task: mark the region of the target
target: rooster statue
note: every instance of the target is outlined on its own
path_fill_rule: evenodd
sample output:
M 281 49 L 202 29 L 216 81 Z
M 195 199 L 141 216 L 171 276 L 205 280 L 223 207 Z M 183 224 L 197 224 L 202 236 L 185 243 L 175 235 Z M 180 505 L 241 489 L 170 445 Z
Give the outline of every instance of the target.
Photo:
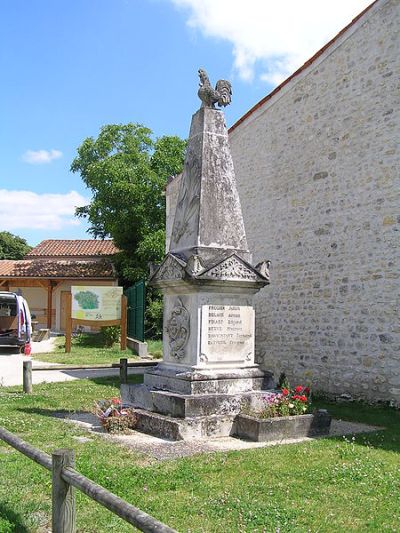
M 207 74 L 205 70 L 199 68 L 198 72 L 200 80 L 198 94 L 199 97 L 202 102 L 202 107 L 214 108 L 215 103 L 220 107 L 225 107 L 231 103 L 232 88 L 230 82 L 226 80 L 219 80 L 216 85 L 215 89 L 213 89 L 210 82 Z

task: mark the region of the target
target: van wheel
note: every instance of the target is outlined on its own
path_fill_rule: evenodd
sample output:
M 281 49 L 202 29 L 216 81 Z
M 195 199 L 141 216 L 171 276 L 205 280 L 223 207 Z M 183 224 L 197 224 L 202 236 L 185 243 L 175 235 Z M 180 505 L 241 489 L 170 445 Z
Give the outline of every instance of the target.
M 25 346 L 24 348 L 24 346 L 20 346 L 18 351 L 20 351 L 18 352 L 22 355 L 24 355 Z

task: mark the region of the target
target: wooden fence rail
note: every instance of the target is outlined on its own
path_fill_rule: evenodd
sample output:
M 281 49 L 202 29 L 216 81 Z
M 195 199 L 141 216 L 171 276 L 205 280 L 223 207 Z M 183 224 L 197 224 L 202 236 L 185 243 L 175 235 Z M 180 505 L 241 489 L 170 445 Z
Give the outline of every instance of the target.
M 130 504 L 97 484 L 74 469 L 74 451 L 67 449 L 56 450 L 51 456 L 35 448 L 4 428 L 0 427 L 0 438 L 11 446 L 48 470 L 52 472 L 52 533 L 76 533 L 76 518 L 75 495 L 73 486 L 121 518 L 141 531 L 149 533 L 177 533 L 173 529 L 160 522 L 150 515 Z
M 76 370 L 114 369 L 119 368 L 120 370 L 120 383 L 125 385 L 128 381 L 128 368 L 133 368 L 152 367 L 157 365 L 159 361 L 140 361 L 130 362 L 125 358 L 121 358 L 119 363 L 90 365 L 53 365 L 49 366 L 43 365 L 32 367 L 32 360 L 23 361 L 23 391 L 28 394 L 32 394 L 32 371 L 53 371 L 57 370 L 61 371 Z

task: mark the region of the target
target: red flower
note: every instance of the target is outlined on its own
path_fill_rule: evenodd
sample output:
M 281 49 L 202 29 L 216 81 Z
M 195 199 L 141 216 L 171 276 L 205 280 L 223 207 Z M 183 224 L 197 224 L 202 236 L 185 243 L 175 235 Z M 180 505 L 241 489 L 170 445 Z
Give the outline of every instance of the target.
M 303 395 L 299 397 L 299 400 L 303 402 L 307 402 L 308 401 L 306 396 L 304 395 Z
M 307 396 L 310 392 L 310 388 L 309 387 L 305 387 L 304 392 Z
M 293 395 L 292 398 L 293 400 L 297 400 L 301 398 L 300 397 L 299 395 Z
M 116 397 L 112 398 L 111 399 L 112 404 L 117 405 L 121 404 L 121 402 L 120 398 Z
M 295 388 L 295 392 L 297 393 L 301 393 L 303 391 L 303 387 L 302 386 L 298 386 Z
M 288 396 L 289 394 L 289 390 L 287 388 L 283 388 L 282 391 L 283 396 Z

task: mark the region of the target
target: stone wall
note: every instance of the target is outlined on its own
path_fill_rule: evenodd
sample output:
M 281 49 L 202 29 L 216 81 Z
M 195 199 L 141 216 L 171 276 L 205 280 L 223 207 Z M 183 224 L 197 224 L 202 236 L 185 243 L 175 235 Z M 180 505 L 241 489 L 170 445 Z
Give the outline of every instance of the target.
M 258 361 L 277 376 L 284 370 L 294 383 L 312 381 L 316 388 L 333 395 L 346 393 L 369 400 L 391 401 L 400 406 L 400 329 L 399 320 L 400 298 L 399 262 L 400 196 L 399 168 L 400 108 L 399 93 L 400 51 L 400 9 L 398 0 L 380 0 L 319 57 L 233 130 L 230 139 L 249 246 L 255 262 L 265 258 L 272 260 L 272 282 L 257 298 L 257 320 L 256 343 Z

